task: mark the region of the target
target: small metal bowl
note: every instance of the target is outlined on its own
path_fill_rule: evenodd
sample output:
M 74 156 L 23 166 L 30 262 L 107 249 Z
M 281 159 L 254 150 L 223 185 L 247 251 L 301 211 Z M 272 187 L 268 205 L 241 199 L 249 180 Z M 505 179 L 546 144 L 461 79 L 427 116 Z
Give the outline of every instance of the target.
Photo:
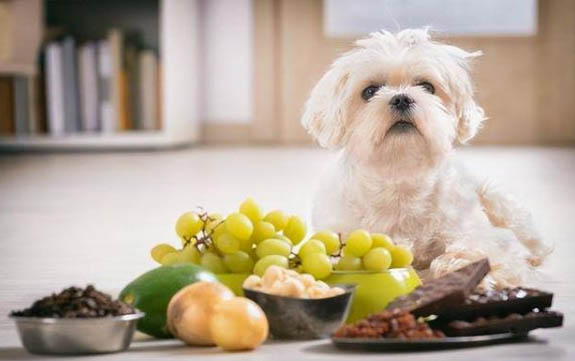
M 337 285 L 344 289 L 345 293 L 333 297 L 317 299 L 303 299 L 273 295 L 250 289 L 243 288 L 245 296 L 258 304 L 263 310 L 268 320 L 271 334 L 278 339 L 309 339 L 328 338 L 346 319 L 350 310 L 351 302 L 355 287 L 354 285 Z
M 85 318 L 47 318 L 10 316 L 16 323 L 22 344 L 30 353 L 39 354 L 85 354 L 108 353 L 123 351 L 129 347 L 133 337 L 137 321 L 145 314 L 141 312 L 113 317 Z

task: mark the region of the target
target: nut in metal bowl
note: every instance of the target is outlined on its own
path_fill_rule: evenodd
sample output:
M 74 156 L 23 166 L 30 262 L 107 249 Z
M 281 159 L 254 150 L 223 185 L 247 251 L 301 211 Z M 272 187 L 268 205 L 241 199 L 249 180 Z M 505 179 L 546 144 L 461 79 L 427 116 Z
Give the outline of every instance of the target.
M 327 338 L 345 321 L 348 315 L 355 286 L 351 285 L 338 285 L 346 291 L 342 294 L 328 298 L 312 299 L 295 298 L 273 295 L 250 289 L 243 288 L 245 296 L 258 304 L 262 309 L 268 319 L 271 334 L 278 339 L 308 339 Z
M 30 353 L 39 354 L 88 354 L 117 352 L 127 350 L 133 338 L 137 320 L 145 315 L 141 311 L 133 314 L 111 317 L 87 318 L 47 318 L 10 316 L 16 323 L 22 344 Z

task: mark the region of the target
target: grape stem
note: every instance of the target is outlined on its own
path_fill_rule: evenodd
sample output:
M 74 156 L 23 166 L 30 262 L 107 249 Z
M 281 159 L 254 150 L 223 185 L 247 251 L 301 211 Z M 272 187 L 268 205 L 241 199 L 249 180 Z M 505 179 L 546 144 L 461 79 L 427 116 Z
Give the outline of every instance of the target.
M 206 251 L 212 247 L 214 243 L 213 237 L 212 236 L 216 229 L 221 226 L 224 221 L 221 221 L 214 227 L 208 232 L 206 228 L 209 221 L 215 221 L 217 218 L 210 217 L 206 211 L 202 207 L 198 207 L 199 212 L 198 213 L 200 220 L 202 220 L 202 228 L 200 231 L 200 236 L 194 235 L 188 238 L 184 238 L 184 248 L 190 245 L 193 239 L 195 240 L 194 245 L 199 252 L 202 253 Z
M 338 252 L 334 255 L 330 255 L 331 258 L 336 258 L 341 257 L 343 248 L 344 248 L 346 244 L 345 243 L 342 238 L 342 234 L 340 233 L 338 233 L 339 242 L 340 246 Z

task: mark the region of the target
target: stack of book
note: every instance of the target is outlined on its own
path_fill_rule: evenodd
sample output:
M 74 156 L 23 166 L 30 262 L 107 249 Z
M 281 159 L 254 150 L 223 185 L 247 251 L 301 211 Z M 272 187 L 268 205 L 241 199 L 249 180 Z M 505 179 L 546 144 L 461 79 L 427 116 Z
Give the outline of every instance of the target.
M 112 29 L 104 40 L 86 42 L 78 45 L 73 37 L 68 36 L 60 40 L 48 43 L 45 48 L 42 65 L 43 70 L 40 85 L 36 84 L 34 80 L 16 76 L 8 77 L 0 77 L 0 134 L 27 134 L 37 132 L 45 128 L 48 134 L 56 136 L 82 132 L 93 132 L 110 133 L 131 130 L 152 130 L 161 128 L 160 93 L 160 68 L 157 55 L 153 50 L 141 49 L 124 40 L 123 31 Z M 36 100 L 35 95 L 43 99 Z M 44 109 L 33 109 L 37 106 Z

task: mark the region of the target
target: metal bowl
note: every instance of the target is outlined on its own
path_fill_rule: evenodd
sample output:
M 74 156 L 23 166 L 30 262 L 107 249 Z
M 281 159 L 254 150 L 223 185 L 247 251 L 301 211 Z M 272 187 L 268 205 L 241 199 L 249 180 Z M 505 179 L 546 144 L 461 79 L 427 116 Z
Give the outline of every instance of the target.
M 308 339 L 327 338 L 344 322 L 348 315 L 355 286 L 351 285 L 338 285 L 344 289 L 345 293 L 333 297 L 317 299 L 303 299 L 273 295 L 249 289 L 243 288 L 245 296 L 258 304 L 263 310 L 268 320 L 271 334 L 278 339 Z
M 137 320 L 145 315 L 141 312 L 113 317 L 89 318 L 47 318 L 10 316 L 16 323 L 22 344 L 30 353 L 39 354 L 88 354 L 117 352 L 125 350 L 129 347 L 136 327 Z

